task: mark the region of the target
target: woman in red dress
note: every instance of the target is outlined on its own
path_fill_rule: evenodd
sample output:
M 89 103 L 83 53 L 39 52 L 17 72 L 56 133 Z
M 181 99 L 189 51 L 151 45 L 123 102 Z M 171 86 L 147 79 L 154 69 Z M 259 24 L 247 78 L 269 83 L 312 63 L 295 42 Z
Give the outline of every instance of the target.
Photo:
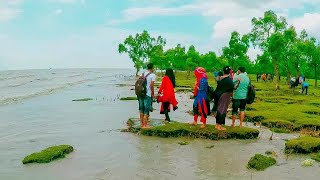
M 170 68 L 169 67 L 166 71 L 165 75 L 162 80 L 160 88 L 158 92 L 158 102 L 161 102 L 160 110 L 160 114 L 165 114 L 165 121 L 169 122 L 171 121 L 169 116 L 170 108 L 170 103 L 173 107 L 174 112 L 178 107 L 177 106 L 178 103 L 175 97 L 175 91 L 174 93 L 175 83 L 175 76 L 172 69 Z

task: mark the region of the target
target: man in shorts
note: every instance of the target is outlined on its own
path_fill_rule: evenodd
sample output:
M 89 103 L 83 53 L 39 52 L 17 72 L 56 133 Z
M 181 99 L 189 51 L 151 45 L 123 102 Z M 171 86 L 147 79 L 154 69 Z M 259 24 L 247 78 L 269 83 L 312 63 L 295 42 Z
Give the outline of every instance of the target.
M 152 62 L 147 65 L 147 71 L 142 74 L 145 78 L 146 77 L 147 84 L 146 85 L 146 96 L 144 97 L 138 97 L 139 105 L 140 118 L 141 128 L 150 128 L 150 126 L 148 124 L 149 120 L 149 116 L 152 105 L 152 99 L 154 99 L 154 83 L 156 79 L 156 75 L 153 73 L 154 69 Z
M 237 75 L 237 80 L 235 83 L 235 89 L 232 102 L 233 102 L 232 109 L 232 122 L 231 127 L 234 127 L 235 121 L 238 114 L 238 109 L 240 109 L 240 122 L 239 127 L 242 127 L 242 125 L 245 115 L 245 110 L 246 106 L 248 89 L 250 82 L 250 80 L 246 73 L 245 74 L 246 71 L 244 67 L 239 67 L 237 72 L 238 76 Z

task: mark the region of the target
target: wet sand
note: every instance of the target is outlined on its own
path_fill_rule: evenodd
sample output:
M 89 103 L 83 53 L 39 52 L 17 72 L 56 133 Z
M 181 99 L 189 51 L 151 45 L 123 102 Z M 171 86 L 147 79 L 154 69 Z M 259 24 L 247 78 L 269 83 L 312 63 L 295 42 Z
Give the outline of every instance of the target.
M 134 84 L 130 79 L 124 79 L 120 76 L 110 76 L 85 82 L 52 94 L 34 97 L 12 104 L 0 106 L 0 179 L 13 180 L 26 179 L 39 180 L 45 179 L 49 180 L 64 179 L 68 180 L 119 179 L 230 179 L 255 179 L 259 180 L 290 179 L 307 179 L 316 180 L 320 179 L 319 162 L 312 167 L 301 167 L 300 162 L 309 157 L 305 156 L 290 156 L 287 161 L 283 152 L 285 141 L 282 139 L 289 139 L 299 136 L 295 134 L 274 134 L 272 141 L 268 140 L 272 132 L 264 128 L 260 129 L 261 133 L 258 140 L 228 140 L 216 141 L 197 139 L 175 138 L 170 139 L 141 136 L 129 133 L 122 133 L 118 130 L 123 128 L 128 118 L 138 116 L 137 110 L 138 106 L 137 101 L 119 101 L 117 97 L 133 96 L 135 92 L 130 90 L 132 86 L 117 86 L 116 84 L 123 83 Z M 38 151 L 50 145 L 69 144 L 75 148 L 75 152 L 70 154 L 65 158 L 46 164 L 34 164 L 24 165 L 20 162 L 26 155 Z M 269 168 L 262 172 L 251 171 L 246 168 L 247 161 L 256 153 L 264 154 L 268 150 L 273 150 L 278 154 L 277 165 Z M 186 111 L 192 108 L 192 100 L 188 99 L 188 95 L 181 94 L 177 96 L 180 104 L 178 112 L 171 112 L 171 118 L 177 121 L 188 122 L 193 119 Z M 159 105 L 154 102 L 155 111 L 150 115 L 155 118 L 165 118 L 158 113 Z M 72 102 L 72 100 L 87 97 L 94 98 L 94 101 L 82 102 Z M 190 141 L 189 145 L 181 146 L 177 143 L 183 140 Z M 214 123 L 214 118 L 210 117 L 208 123 Z M 215 145 L 212 149 L 204 148 L 209 145 Z

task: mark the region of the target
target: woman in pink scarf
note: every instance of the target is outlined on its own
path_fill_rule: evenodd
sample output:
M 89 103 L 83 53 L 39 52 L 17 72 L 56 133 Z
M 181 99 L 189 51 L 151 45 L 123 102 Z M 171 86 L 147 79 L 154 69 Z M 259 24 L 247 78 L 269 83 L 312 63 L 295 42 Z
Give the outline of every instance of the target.
M 206 127 L 206 120 L 208 112 L 207 106 L 206 105 L 206 101 L 208 85 L 208 77 L 204 68 L 200 67 L 197 67 L 194 71 L 195 77 L 196 75 L 196 80 L 194 90 L 194 101 L 193 106 L 194 120 L 192 124 L 195 125 L 197 125 L 198 116 L 200 115 L 201 117 L 200 122 L 202 122 L 204 124 L 200 127 L 202 128 Z

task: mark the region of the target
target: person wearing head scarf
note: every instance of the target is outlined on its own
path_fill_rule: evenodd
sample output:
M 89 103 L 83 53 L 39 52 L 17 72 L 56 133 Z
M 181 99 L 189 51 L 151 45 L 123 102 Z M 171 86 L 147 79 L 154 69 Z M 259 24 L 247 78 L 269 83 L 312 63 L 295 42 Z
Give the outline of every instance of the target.
M 195 77 L 196 75 L 196 80 L 194 90 L 194 101 L 193 106 L 194 120 L 192 124 L 195 125 L 197 125 L 198 118 L 199 114 L 201 117 L 200 122 L 202 122 L 204 124 L 200 127 L 202 128 L 206 127 L 206 120 L 208 113 L 208 111 L 206 103 L 207 94 L 208 86 L 208 77 L 204 68 L 200 67 L 197 67 L 194 71 Z
M 223 71 L 224 75 L 220 77 L 220 80 L 215 90 L 214 104 L 213 113 L 216 118 L 216 129 L 221 130 L 225 130 L 225 128 L 221 126 L 225 124 L 225 120 L 228 107 L 230 103 L 231 93 L 232 93 L 234 88 L 234 84 L 230 77 L 230 70 L 231 70 L 229 66 L 223 67 Z
M 165 75 L 162 79 L 161 85 L 159 90 L 158 93 L 158 102 L 161 102 L 160 110 L 160 114 L 165 114 L 165 121 L 169 122 L 171 121 L 169 116 L 170 108 L 170 103 L 173 107 L 174 112 L 178 107 L 177 106 L 178 103 L 176 99 L 174 89 L 176 84 L 175 83 L 175 76 L 173 70 L 170 68 L 169 67 L 166 71 Z

